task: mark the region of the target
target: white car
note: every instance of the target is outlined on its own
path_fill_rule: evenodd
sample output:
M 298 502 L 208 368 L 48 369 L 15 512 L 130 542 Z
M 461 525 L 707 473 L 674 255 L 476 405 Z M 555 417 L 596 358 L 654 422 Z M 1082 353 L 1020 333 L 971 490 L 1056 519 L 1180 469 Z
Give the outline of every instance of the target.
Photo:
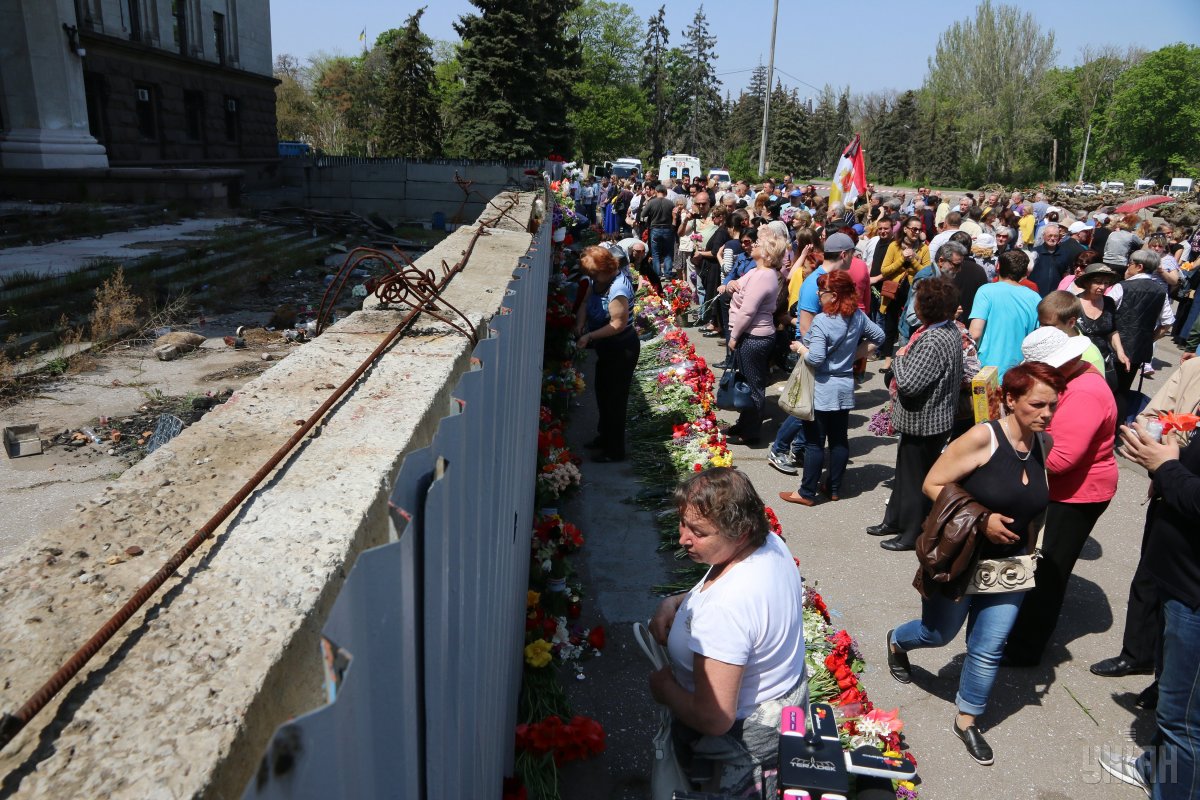
M 1126 185 L 1121 181 L 1109 181 L 1101 183 L 1100 187 L 1101 191 L 1115 193 L 1122 193 L 1126 191 Z
M 1082 183 L 1077 188 L 1077 192 L 1079 195 L 1086 196 L 1097 194 L 1097 189 L 1095 185 L 1088 183 Z

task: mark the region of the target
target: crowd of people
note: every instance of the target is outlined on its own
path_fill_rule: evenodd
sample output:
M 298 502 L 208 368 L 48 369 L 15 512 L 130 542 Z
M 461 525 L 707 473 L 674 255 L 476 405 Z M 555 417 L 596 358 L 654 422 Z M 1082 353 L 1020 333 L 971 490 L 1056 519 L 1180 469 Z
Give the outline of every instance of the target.
M 1194 521 L 1200 509 L 1200 449 L 1187 429 L 1162 432 L 1161 415 L 1193 415 L 1200 411 L 1200 305 L 1193 302 L 1200 275 L 1200 233 L 1130 214 L 1072 214 L 1036 194 L 967 193 L 953 201 L 925 188 L 886 196 L 871 190 L 851 206 L 827 201 L 812 184 L 683 182 L 648 174 L 645 181 L 587 180 L 572 190 L 583 213 L 602 230 L 612 252 L 659 288 L 664 280 L 684 279 L 695 285 L 701 334 L 720 340 L 728 356 L 715 367 L 737 370 L 750 388 L 751 404 L 725 432 L 733 443 L 761 444 L 769 383 L 785 379 L 801 358 L 815 374 L 812 420 L 784 415 L 767 453 L 771 466 L 800 480 L 779 499 L 805 507 L 839 499 L 844 487 L 856 390 L 872 359 L 889 387 L 891 431 L 899 436 L 893 488 L 882 521 L 865 529 L 889 552 L 919 551 L 920 616 L 889 631 L 886 652 L 890 673 L 901 682 L 910 681 L 909 651 L 947 644 L 966 623 L 968 648 L 951 728 L 977 763 L 991 764 L 994 756 L 978 725 L 999 668 L 1039 665 L 1057 623 L 1074 565 L 1095 526 L 1116 494 L 1119 451 L 1153 477 L 1141 561 L 1133 572 L 1122 652 L 1091 667 L 1096 676 L 1155 675 L 1138 705 L 1158 710 L 1155 746 L 1138 760 L 1107 752 L 1100 764 L 1116 776 L 1162 798 L 1200 797 L 1195 761 L 1200 742 L 1200 666 L 1200 541 Z M 669 625 L 681 605 L 665 605 L 656 627 L 688 680 L 656 679 L 654 695 L 709 734 L 756 711 L 736 689 L 742 676 L 767 667 L 746 663 L 748 649 L 701 641 L 706 629 L 723 640 L 750 624 L 688 596 L 697 614 L 721 614 L 681 641 Z M 763 545 L 721 528 L 721 519 L 682 495 L 681 545 L 712 569 L 698 593 Z M 1011 591 L 972 591 L 976 561 L 1009 558 L 1039 550 L 1035 584 Z M 602 281 L 611 321 L 595 303 L 580 322 L 585 344 L 627 330 L 629 285 Z M 1164 388 L 1146 404 L 1140 383 L 1155 370 L 1155 342 L 1169 336 L 1184 351 L 1183 362 Z M 985 367 L 996 368 L 1002 406 L 987 424 L 977 424 L 970 400 L 971 380 Z M 624 412 L 624 398 L 606 394 L 600 439 L 617 434 L 610 417 Z M 623 455 L 624 441 L 604 451 L 610 461 Z M 622 367 L 620 385 L 626 394 L 633 366 Z M 774 676 L 777 688 L 794 693 L 796 683 Z M 731 539 L 705 548 L 703 542 L 714 535 Z

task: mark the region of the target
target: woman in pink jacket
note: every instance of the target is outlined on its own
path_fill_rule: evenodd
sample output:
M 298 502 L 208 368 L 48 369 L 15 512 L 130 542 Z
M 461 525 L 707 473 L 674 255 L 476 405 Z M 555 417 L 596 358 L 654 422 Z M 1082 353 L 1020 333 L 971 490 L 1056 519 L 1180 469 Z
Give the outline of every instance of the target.
M 758 443 L 766 401 L 766 387 L 770 374 L 769 360 L 775 343 L 775 314 L 780 288 L 780 271 L 787 242 L 765 228 L 760 231 L 751 253 L 756 267 L 726 286 L 734 293 L 731 301 L 729 319 L 729 348 L 734 351 L 737 367 L 750 385 L 754 406 L 742 412 L 737 421 L 725 431 L 728 436 L 737 437 L 745 444 Z
M 1002 664 L 1009 666 L 1037 666 L 1056 625 L 1072 570 L 1094 526 L 1117 491 L 1118 471 L 1111 432 L 1116 422 L 1116 403 L 1103 375 L 1081 357 L 1090 341 L 1086 336 L 1069 336 L 1059 329 L 1047 326 L 1036 329 L 1022 342 L 1022 353 L 1026 361 L 1040 361 L 1060 369 L 1068 381 L 1047 432 L 1054 442 L 1046 460 L 1050 496 L 1036 577 L 1036 586 L 1025 597 L 1006 644 Z

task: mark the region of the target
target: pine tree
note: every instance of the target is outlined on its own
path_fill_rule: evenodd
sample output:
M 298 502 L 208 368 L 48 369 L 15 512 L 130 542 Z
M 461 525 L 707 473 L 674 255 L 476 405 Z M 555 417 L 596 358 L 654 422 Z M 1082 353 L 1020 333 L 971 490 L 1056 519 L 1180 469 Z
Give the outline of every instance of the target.
M 381 75 L 380 98 L 379 155 L 424 158 L 440 155 L 442 138 L 441 121 L 437 97 L 432 40 L 420 30 L 419 23 L 425 9 L 421 8 L 408 18 L 399 36 L 393 38 L 386 48 L 386 66 Z
M 766 93 L 766 67 L 760 63 L 752 72 L 748 87 L 740 93 L 737 99 L 726 104 L 725 129 L 722 139 L 727 149 L 733 150 L 747 144 L 755 154 L 757 164 L 757 154 L 760 143 L 763 113 L 763 104 Z M 774 118 L 771 127 L 775 127 Z M 776 116 L 772 110 L 772 117 Z
M 719 127 L 721 112 L 721 99 L 718 80 L 714 70 L 716 38 L 710 34 L 707 21 L 702 4 L 694 16 L 692 22 L 684 32 L 688 58 L 682 94 L 688 99 L 686 125 L 682 138 L 685 151 L 699 157 L 702 163 L 711 163 L 721 155 L 719 136 Z
M 778 82 L 771 96 L 771 118 L 768 134 L 768 173 L 774 175 L 790 174 L 795 175 L 802 174 L 804 165 L 805 135 L 805 122 L 798 97 L 795 92 L 787 92 Z
M 836 160 L 831 158 L 831 153 L 837 145 L 835 128 L 836 123 L 835 97 L 831 87 L 827 85 L 822 90 L 812 116 L 811 149 L 813 174 L 831 179 Z
M 462 16 L 454 26 L 462 41 L 460 51 L 461 73 L 466 82 L 455 106 L 453 140 L 455 151 L 474 158 L 515 159 L 544 157 L 552 152 L 570 153 L 573 137 L 567 113 L 577 102 L 573 87 L 581 64 L 578 41 L 556 37 L 553 32 L 562 30 L 564 16 L 578 5 L 579 0 L 470 0 L 482 13 Z
M 668 109 L 667 64 L 669 32 L 665 24 L 665 4 L 649 19 L 641 81 L 641 87 L 652 115 L 649 132 L 651 164 L 657 166 L 665 152 L 668 129 Z

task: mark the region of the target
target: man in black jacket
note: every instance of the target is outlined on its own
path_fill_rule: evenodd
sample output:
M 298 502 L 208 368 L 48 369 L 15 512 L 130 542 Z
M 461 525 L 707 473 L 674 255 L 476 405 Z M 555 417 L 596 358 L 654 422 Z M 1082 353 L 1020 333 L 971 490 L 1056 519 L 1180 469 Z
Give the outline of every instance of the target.
M 1152 279 L 1160 265 L 1160 256 L 1151 250 L 1137 250 L 1130 255 L 1125 280 L 1113 287 L 1109 294 L 1117 305 L 1115 324 L 1118 340 L 1116 372 L 1118 416 L 1118 425 L 1123 423 L 1128 414 L 1132 384 L 1143 363 L 1152 363 L 1154 341 L 1169 331 L 1175 319 L 1164 284 Z
M 1149 795 L 1166 800 L 1191 800 L 1200 796 L 1200 776 L 1196 761 L 1200 746 L 1200 704 L 1195 699 L 1200 687 L 1200 550 L 1200 536 L 1195 521 L 1200 515 L 1200 437 L 1193 436 L 1183 451 L 1173 434 L 1157 441 L 1140 425 L 1121 428 L 1122 454 L 1146 468 L 1151 476 L 1151 501 L 1147 514 L 1147 535 L 1142 560 L 1149 574 L 1155 578 L 1163 603 L 1163 648 L 1156 719 L 1157 727 L 1151 748 L 1137 757 L 1107 750 L 1100 755 L 1100 766 L 1120 780 L 1142 788 Z

